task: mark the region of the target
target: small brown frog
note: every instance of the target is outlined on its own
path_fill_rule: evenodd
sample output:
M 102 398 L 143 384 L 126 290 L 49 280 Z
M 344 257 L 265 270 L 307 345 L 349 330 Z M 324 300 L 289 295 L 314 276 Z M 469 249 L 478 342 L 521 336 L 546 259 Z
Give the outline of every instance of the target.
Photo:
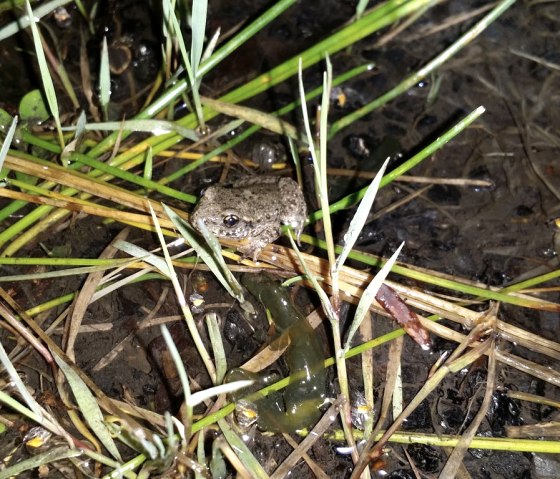
M 304 197 L 297 183 L 290 178 L 269 176 L 241 178 L 228 185 L 214 185 L 205 190 L 191 217 L 191 223 L 198 229 L 197 223 L 202 220 L 207 228 L 218 237 L 243 240 L 238 249 L 245 256 L 251 257 L 256 261 L 261 250 L 280 236 L 280 226 L 291 225 L 299 239 L 307 214 Z

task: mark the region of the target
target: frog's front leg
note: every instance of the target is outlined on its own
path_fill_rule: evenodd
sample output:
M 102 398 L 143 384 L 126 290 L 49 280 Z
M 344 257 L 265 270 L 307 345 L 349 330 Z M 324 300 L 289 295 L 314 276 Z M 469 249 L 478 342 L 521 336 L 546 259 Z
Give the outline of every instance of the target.
M 280 235 L 279 225 L 261 225 L 260 227 L 253 230 L 253 235 L 243 240 L 242 244 L 238 248 L 239 251 L 243 253 L 245 257 L 252 257 L 254 262 L 257 261 L 260 254 L 264 247 L 276 240 Z
M 270 242 L 263 239 L 257 238 L 251 238 L 249 239 L 245 239 L 241 241 L 237 249 L 242 254 L 243 258 L 252 258 L 253 262 L 257 262 L 259 256 L 261 252 L 264 248 Z

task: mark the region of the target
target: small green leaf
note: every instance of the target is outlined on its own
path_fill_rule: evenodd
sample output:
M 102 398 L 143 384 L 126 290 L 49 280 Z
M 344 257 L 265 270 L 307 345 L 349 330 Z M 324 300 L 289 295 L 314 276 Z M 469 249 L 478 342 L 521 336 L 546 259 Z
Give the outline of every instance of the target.
M 13 120 L 13 116 L 9 114 L 6 110 L 0 108 L 0 131 L 5 132 L 10 126 Z
M 19 109 L 20 116 L 23 121 L 40 123 L 46 121 L 50 116 L 48 109 L 44 101 L 43 95 L 40 90 L 36 89 L 29 92 L 20 100 Z

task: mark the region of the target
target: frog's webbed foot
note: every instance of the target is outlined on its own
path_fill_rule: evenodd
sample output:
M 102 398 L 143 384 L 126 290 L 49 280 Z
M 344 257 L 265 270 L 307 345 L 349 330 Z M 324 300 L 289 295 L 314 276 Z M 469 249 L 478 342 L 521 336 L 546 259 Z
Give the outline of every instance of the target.
M 243 259 L 249 258 L 256 263 L 261 252 L 266 244 L 266 243 L 262 244 L 253 242 L 252 244 L 247 244 L 245 245 L 241 244 L 237 249 L 241 254 Z

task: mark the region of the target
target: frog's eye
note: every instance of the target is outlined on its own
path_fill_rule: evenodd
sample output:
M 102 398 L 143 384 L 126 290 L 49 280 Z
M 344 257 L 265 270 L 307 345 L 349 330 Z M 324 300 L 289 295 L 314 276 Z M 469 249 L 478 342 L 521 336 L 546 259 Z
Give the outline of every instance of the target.
M 224 217 L 223 221 L 224 225 L 231 228 L 232 227 L 233 227 L 239 223 L 239 217 L 235 215 L 231 214 Z

